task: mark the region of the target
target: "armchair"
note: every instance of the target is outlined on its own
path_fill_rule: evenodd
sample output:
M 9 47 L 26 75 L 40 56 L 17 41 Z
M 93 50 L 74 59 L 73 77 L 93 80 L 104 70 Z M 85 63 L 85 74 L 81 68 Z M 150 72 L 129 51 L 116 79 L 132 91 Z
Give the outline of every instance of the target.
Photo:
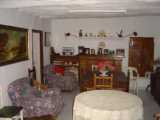
M 50 65 L 46 65 L 44 68 L 44 78 L 47 82 L 49 87 L 57 87 L 61 89 L 63 91 L 71 91 L 77 87 L 78 85 L 78 81 L 76 75 L 72 72 L 71 72 L 68 70 L 64 70 L 64 75 L 58 75 L 52 70 L 52 66 L 53 66 L 51 63 Z
M 63 106 L 63 100 L 61 94 L 60 89 L 56 88 L 49 89 L 45 91 L 39 91 L 35 88 L 30 86 L 28 78 L 21 78 L 9 84 L 8 89 L 8 93 L 11 100 L 13 104 L 13 105 L 18 106 L 22 106 L 24 110 L 24 117 L 29 117 L 46 115 L 50 114 L 51 115 L 56 116 L 61 110 Z

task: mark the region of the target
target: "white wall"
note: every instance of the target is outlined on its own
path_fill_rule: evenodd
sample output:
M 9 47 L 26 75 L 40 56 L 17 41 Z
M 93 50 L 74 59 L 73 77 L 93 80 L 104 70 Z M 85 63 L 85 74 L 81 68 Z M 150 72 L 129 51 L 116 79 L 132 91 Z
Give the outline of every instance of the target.
M 96 18 L 84 19 L 62 19 L 52 20 L 52 46 L 54 46 L 56 51 L 57 52 L 61 53 L 62 51 L 62 47 L 67 46 L 74 47 L 77 54 L 77 46 L 82 45 L 86 47 L 93 48 L 97 48 L 98 44 L 100 40 L 93 39 L 86 40 L 88 39 L 82 40 L 73 37 L 69 39 L 66 39 L 64 35 L 65 33 L 69 32 L 73 34 L 78 35 L 79 30 L 82 29 L 84 33 L 92 33 L 96 34 L 97 33 L 101 30 L 103 30 L 108 33 L 113 34 L 111 35 L 116 36 L 116 33 L 123 29 L 125 35 L 126 34 L 131 33 L 134 31 L 138 32 L 138 35 L 142 37 L 155 37 L 155 57 L 156 59 L 160 55 L 160 51 L 158 47 L 160 43 L 159 36 L 160 38 L 160 27 L 159 20 L 160 22 L 160 17 L 156 16 L 139 16 L 135 17 L 127 17 L 121 18 L 123 17 L 108 18 L 94 19 Z M 109 37 L 109 38 L 105 40 L 106 44 L 106 48 L 111 49 L 121 48 L 125 48 L 126 50 L 126 56 L 123 61 L 123 68 L 125 69 L 128 63 L 128 44 L 129 38 L 125 38 L 119 39 L 116 37 Z
M 31 29 L 36 29 L 41 30 L 45 29 L 46 30 L 45 26 L 47 25 L 42 26 L 44 22 L 43 20 L 33 16 L 22 13 L 13 11 L 15 10 L 0 10 L 0 24 L 12 26 L 20 27 L 29 29 L 29 60 L 23 61 L 24 62 L 20 62 L 13 64 L 6 65 L 4 66 L 0 66 L 0 86 L 2 86 L 3 90 L 3 96 L 4 105 L 10 104 L 10 100 L 9 100 L 7 92 L 7 88 L 8 84 L 17 79 L 23 77 L 27 76 L 28 74 L 27 72 L 28 68 L 32 66 L 31 63 L 31 46 L 31 42 L 32 36 Z

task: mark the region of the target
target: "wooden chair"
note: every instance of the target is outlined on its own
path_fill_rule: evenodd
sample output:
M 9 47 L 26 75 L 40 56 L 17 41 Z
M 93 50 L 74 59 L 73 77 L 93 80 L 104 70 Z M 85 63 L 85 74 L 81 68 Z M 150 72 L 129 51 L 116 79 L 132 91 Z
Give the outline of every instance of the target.
M 110 76 L 96 76 L 94 73 L 94 81 L 93 85 L 94 83 L 94 88 L 97 89 L 112 89 L 113 87 L 113 76 L 112 75 Z
M 33 67 L 31 70 L 29 67 L 28 71 L 28 75 L 31 87 L 32 86 L 34 85 L 34 80 L 36 80 L 36 70 L 34 66 Z
M 19 106 L 3 106 L 3 97 L 2 92 L 2 88 L 0 85 L 0 120 L 20 120 L 18 119 L 23 120 L 23 108 Z

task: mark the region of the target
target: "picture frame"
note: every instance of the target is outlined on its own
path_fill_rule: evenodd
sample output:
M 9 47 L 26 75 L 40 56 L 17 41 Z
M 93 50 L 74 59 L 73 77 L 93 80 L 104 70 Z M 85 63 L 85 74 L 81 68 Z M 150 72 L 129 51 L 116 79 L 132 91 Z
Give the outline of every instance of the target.
M 91 55 L 95 55 L 95 49 L 90 49 L 90 53 Z
M 62 50 L 62 54 L 65 56 L 73 56 L 74 54 L 74 48 L 72 47 L 63 47 Z
M 45 32 L 45 40 L 44 45 L 47 47 L 51 46 L 51 33 L 49 32 Z
M 121 57 L 125 57 L 125 49 L 116 49 L 116 56 Z
M 90 48 L 85 48 L 85 54 L 88 55 L 90 54 Z
M 26 60 L 28 60 L 28 29 L 16 27 L 4 25 L 0 25 L 0 66 L 1 66 L 18 62 Z
M 97 54 L 100 55 L 104 54 L 103 53 L 103 49 L 102 48 L 98 48 Z
M 79 55 L 84 54 L 85 54 L 85 47 L 83 46 L 78 46 L 78 53 Z
M 103 52 L 104 55 L 108 55 L 109 54 L 109 50 L 108 49 L 104 49 Z

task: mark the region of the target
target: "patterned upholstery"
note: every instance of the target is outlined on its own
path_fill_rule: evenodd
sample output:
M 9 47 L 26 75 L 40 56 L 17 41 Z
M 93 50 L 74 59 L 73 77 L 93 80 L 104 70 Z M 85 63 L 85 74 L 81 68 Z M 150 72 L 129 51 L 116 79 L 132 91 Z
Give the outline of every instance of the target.
M 22 78 L 15 81 L 10 84 L 9 83 L 8 92 L 9 96 L 13 104 L 14 105 L 18 106 L 22 106 L 24 109 L 24 117 L 28 117 L 39 116 L 47 115 L 49 114 L 55 116 L 60 112 L 63 106 L 63 99 L 61 95 L 61 92 L 59 88 L 52 88 L 45 91 L 39 91 L 35 88 L 30 86 L 29 81 L 27 78 Z
M 64 73 L 64 75 L 59 75 L 55 74 L 52 70 L 52 66 L 54 65 L 51 64 L 44 67 L 44 78 L 47 82 L 49 87 L 58 87 L 63 91 L 71 91 L 77 87 L 78 85 L 78 81 L 76 75 L 72 72 L 68 71 L 70 70 L 65 70 Z

